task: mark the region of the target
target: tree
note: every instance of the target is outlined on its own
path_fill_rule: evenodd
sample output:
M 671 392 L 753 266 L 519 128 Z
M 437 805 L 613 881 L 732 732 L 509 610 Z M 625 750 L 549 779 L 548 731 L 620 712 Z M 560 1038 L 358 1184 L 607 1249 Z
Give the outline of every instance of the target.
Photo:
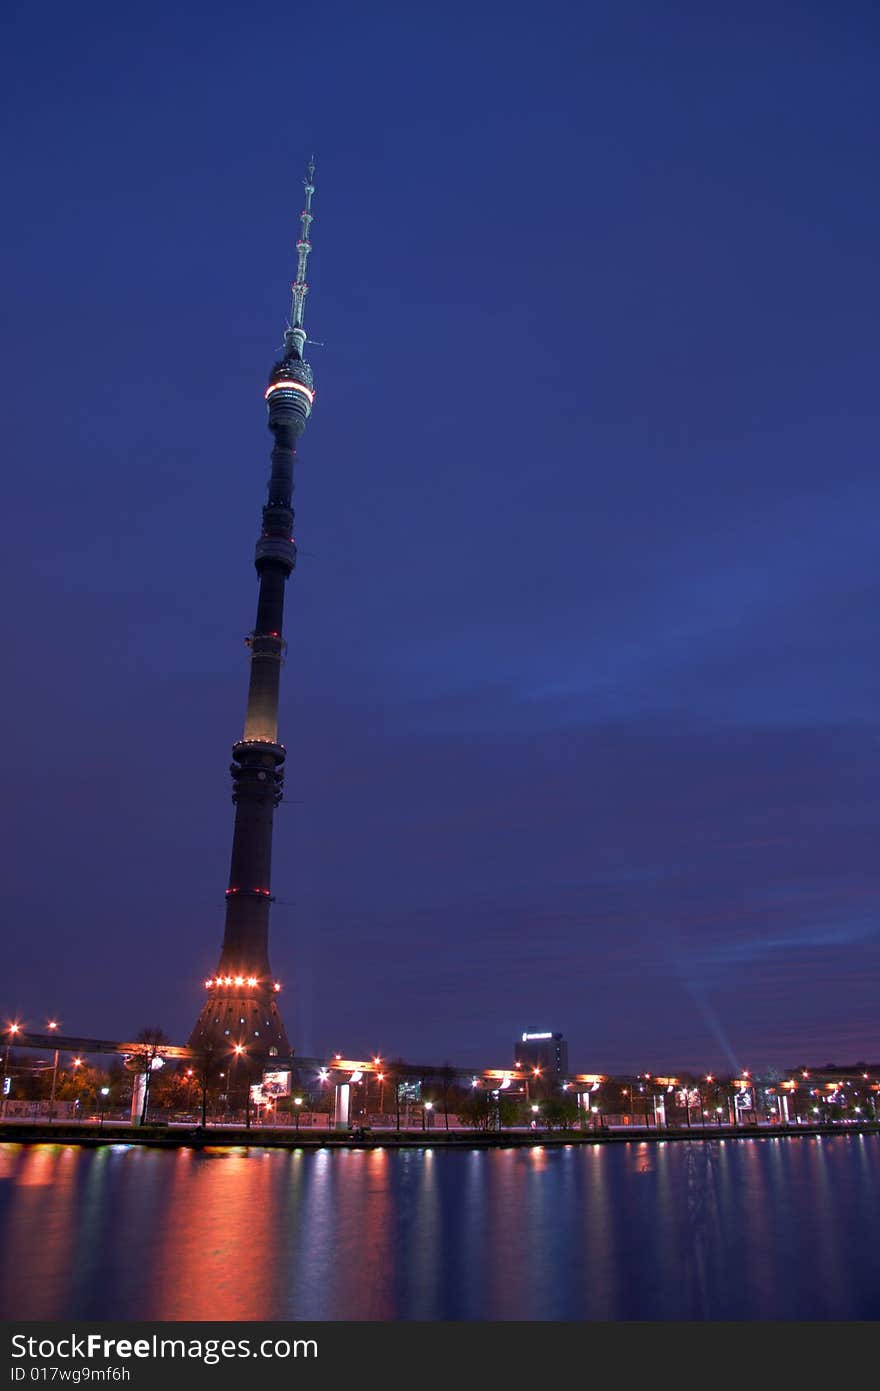
M 450 1086 L 454 1078 L 454 1072 L 448 1061 L 445 1061 L 440 1073 L 443 1103 L 444 1119 L 445 1130 L 449 1131 L 449 1100 Z
M 476 1130 L 489 1130 L 495 1108 L 490 1104 L 493 1100 L 488 1093 L 482 1090 L 474 1089 L 470 1094 L 464 1097 L 459 1106 L 458 1111 L 459 1119 L 466 1125 Z
M 223 1055 L 213 1041 L 206 1041 L 196 1051 L 193 1057 L 193 1074 L 201 1096 L 201 1126 L 205 1129 L 207 1118 L 207 1104 L 209 1091 L 219 1078 L 219 1070 Z
M 171 1041 L 161 1028 L 153 1026 L 141 1030 L 137 1037 L 135 1049 L 132 1056 L 135 1062 L 134 1072 L 144 1076 L 144 1089 L 140 1120 L 140 1124 L 145 1124 L 149 1102 L 151 1080 L 157 1059 L 162 1057 L 164 1047 Z
M 552 1132 L 554 1126 L 564 1130 L 570 1129 L 578 1123 L 578 1107 L 576 1099 L 567 1096 L 553 1096 L 542 1102 L 540 1108 L 540 1113 L 547 1129 Z
M 504 1129 L 513 1127 L 521 1123 L 523 1116 L 522 1103 L 516 1098 L 500 1094 L 497 1100 L 496 1115 L 498 1127 Z

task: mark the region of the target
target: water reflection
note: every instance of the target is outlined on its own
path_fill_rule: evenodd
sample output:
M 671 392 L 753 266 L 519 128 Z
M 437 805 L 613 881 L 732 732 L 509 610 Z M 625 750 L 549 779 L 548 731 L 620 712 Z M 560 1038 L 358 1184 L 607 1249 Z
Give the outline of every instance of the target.
M 878 1219 L 877 1182 L 880 1136 L 835 1137 L 495 1150 L 182 1150 L 166 1152 L 115 1145 L 87 1151 L 71 1146 L 0 1146 L 0 1311 L 6 1318 L 201 1319 L 874 1319 L 880 1315 L 880 1255 L 868 1236 Z

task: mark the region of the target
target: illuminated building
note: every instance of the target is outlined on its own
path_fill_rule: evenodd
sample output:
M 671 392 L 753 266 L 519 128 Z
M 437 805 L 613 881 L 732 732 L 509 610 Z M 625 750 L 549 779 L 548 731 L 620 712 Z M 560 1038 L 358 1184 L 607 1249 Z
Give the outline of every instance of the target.
M 567 1042 L 561 1033 L 537 1030 L 525 1030 L 514 1046 L 514 1059 L 517 1067 L 537 1069 L 546 1077 L 562 1078 L 569 1076 L 568 1053 Z
M 268 954 L 271 854 L 274 811 L 282 796 L 285 748 L 278 740 L 278 712 L 280 669 L 284 651 L 282 632 L 285 589 L 296 562 L 292 497 L 296 445 L 310 415 L 314 399 L 313 374 L 302 353 L 307 340 L 303 325 L 312 201 L 314 165 L 310 163 L 305 184 L 305 206 L 301 218 L 296 281 L 292 287 L 292 307 L 281 359 L 273 366 L 265 393 L 269 429 L 274 437 L 268 493 L 255 555 L 259 592 L 255 627 L 247 641 L 250 651 L 250 678 L 243 736 L 233 745 L 231 769 L 235 818 L 223 942 L 217 971 L 203 983 L 207 996 L 189 1040 L 190 1048 L 243 1046 L 249 1061 L 289 1055 L 291 1050 L 277 1004 L 280 987 L 272 975 Z

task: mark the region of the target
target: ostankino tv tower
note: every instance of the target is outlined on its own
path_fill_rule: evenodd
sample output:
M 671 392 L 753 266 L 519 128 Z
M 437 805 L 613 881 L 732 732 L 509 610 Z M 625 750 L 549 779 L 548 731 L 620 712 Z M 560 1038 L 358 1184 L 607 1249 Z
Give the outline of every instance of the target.
M 278 741 L 278 710 L 285 588 L 296 562 L 292 498 L 296 445 L 310 415 L 314 397 L 312 370 L 302 355 L 307 340 L 304 324 L 314 171 L 313 161 L 308 167 L 290 319 L 284 338 L 283 357 L 273 366 L 265 394 L 269 428 L 274 438 L 267 502 L 262 511 L 262 531 L 256 545 L 255 564 L 260 582 L 255 628 L 249 638 L 251 667 L 243 737 L 233 745 L 231 770 L 235 819 L 223 943 L 216 974 L 205 981 L 207 997 L 188 1044 L 195 1049 L 245 1050 L 249 1059 L 262 1061 L 292 1053 L 276 1000 L 281 986 L 274 980 L 268 958 L 271 853 L 274 811 L 282 797 L 285 748 Z

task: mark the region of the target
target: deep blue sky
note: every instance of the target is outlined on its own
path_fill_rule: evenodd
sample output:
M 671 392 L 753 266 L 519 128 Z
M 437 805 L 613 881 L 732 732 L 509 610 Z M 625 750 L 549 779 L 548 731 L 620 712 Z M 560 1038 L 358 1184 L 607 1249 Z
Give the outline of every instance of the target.
M 504 1064 L 522 1027 L 563 1029 L 577 1066 L 594 1069 L 878 1059 L 878 626 L 879 16 L 866 4 L 507 3 L 79 6 L 51 2 L 8 18 L 3 73 L 5 466 L 3 476 L 3 1011 L 36 1025 L 54 1011 L 68 1030 L 123 1037 L 154 1021 L 183 1039 L 219 953 L 231 831 L 229 747 L 241 728 L 257 584 L 251 563 L 269 460 L 262 390 L 284 328 L 305 160 L 317 153 L 309 316 L 318 399 L 299 454 L 296 502 L 300 561 L 289 592 L 280 731 L 288 747 L 287 797 L 276 819 L 272 955 L 295 1048 Z

